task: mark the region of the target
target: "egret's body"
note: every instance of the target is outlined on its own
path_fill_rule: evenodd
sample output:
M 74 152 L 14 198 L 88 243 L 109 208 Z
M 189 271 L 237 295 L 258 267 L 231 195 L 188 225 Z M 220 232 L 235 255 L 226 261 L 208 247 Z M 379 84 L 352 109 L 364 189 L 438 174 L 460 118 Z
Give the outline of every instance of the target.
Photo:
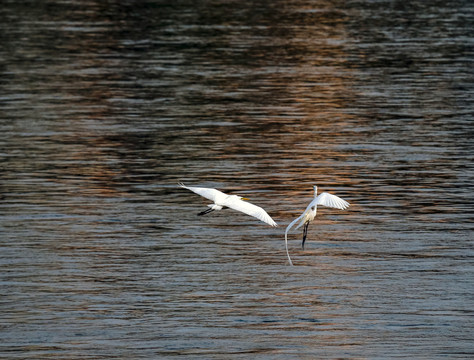
M 285 243 L 287 254 L 289 261 L 290 265 L 293 265 L 288 251 L 287 236 L 288 232 L 295 224 L 299 222 L 295 229 L 297 229 L 304 225 L 302 246 L 304 249 L 304 244 L 306 240 L 309 223 L 315 219 L 317 212 L 317 205 L 322 205 L 339 209 L 343 210 L 347 208 L 350 204 L 346 201 L 334 195 L 324 192 L 319 195 L 317 193 L 317 186 L 314 186 L 314 198 L 308 206 L 301 216 L 291 222 L 286 229 L 285 234 Z
M 226 207 L 236 210 L 257 218 L 262 221 L 272 226 L 278 226 L 275 222 L 264 209 L 248 202 L 244 201 L 246 199 L 240 196 L 234 195 L 228 195 L 216 189 L 199 187 L 189 187 L 179 182 L 180 186 L 208 199 L 215 203 L 207 206 L 210 208 L 198 214 L 199 215 L 204 215 L 213 211 L 220 210 Z

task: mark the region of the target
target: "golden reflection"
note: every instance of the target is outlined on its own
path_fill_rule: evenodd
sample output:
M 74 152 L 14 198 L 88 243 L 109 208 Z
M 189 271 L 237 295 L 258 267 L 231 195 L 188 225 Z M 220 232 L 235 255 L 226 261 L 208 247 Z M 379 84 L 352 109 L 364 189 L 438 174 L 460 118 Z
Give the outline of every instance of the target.
M 314 4 L 290 4 L 281 11 L 276 7 L 268 9 L 274 21 L 268 23 L 263 20 L 258 32 L 253 30 L 225 33 L 213 40 L 231 51 L 236 44 L 246 44 L 239 49 L 241 53 L 238 59 L 218 58 L 212 53 L 199 54 L 207 60 L 218 63 L 227 61 L 238 68 L 235 76 L 206 78 L 207 88 L 213 89 L 203 94 L 204 100 L 228 103 L 226 114 L 241 125 L 237 127 L 211 127 L 202 130 L 205 136 L 216 139 L 212 146 L 216 160 L 234 165 L 240 176 L 252 177 L 252 181 L 257 182 L 259 178 L 285 190 L 289 198 L 298 198 L 301 186 L 317 184 L 329 190 L 349 184 L 352 176 L 350 167 L 345 166 L 356 154 L 343 148 L 348 129 L 362 125 L 359 119 L 348 111 L 356 96 L 351 87 L 354 81 L 354 69 L 346 64 L 347 53 L 344 46 L 348 41 L 345 26 L 346 14 L 331 2 L 321 2 L 316 10 Z M 216 109 L 210 107 L 206 112 L 215 114 Z

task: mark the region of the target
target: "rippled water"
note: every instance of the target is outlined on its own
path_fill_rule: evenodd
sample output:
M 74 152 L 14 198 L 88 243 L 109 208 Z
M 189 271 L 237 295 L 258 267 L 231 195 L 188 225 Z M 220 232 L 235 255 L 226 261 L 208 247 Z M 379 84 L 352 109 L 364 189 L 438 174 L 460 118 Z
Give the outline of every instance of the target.
M 222 1 L 85 1 L 51 0 L 39 2 L 4 0 L 0 9 L 0 105 L 0 271 L 0 358 L 83 359 L 129 358 L 278 359 L 469 358 L 474 355 L 473 306 L 473 109 L 473 5 L 467 1 Z M 235 192 L 264 207 L 280 226 L 276 229 L 230 209 L 198 218 L 208 201 L 177 187 L 177 181 Z M 314 184 L 352 203 L 346 212 L 322 207 L 315 222 L 311 224 L 305 250 L 301 250 L 301 232 L 291 233 L 289 245 L 295 267 L 288 266 L 284 245 L 284 228 L 307 206 Z

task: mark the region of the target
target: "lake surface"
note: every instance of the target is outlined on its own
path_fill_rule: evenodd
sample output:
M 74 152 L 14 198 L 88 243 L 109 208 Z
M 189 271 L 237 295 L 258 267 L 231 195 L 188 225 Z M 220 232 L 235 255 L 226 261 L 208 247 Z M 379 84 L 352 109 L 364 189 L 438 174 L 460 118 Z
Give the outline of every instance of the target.
M 48 0 L 40 2 L 3 0 L 0 10 L 0 304 L 0 358 L 11 359 L 327 359 L 465 359 L 474 357 L 474 286 L 473 45 L 474 9 L 471 1 L 302 1 L 88 1 Z M 280 227 L 274 228 L 232 209 L 197 217 L 209 201 L 176 186 L 179 181 L 242 195 L 266 209 Z M 301 247 L 302 230 L 291 232 L 289 248 L 295 267 L 289 266 L 284 247 L 284 230 L 302 212 L 313 196 L 313 184 L 352 203 L 345 211 L 321 207 L 310 228 L 304 251 Z

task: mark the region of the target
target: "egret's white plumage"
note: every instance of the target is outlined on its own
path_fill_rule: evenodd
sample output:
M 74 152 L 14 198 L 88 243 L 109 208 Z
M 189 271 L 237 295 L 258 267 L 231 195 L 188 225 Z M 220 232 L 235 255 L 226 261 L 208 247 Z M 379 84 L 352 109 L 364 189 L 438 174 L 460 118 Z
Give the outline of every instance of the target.
M 216 189 L 211 188 L 195 187 L 186 186 L 182 183 L 179 183 L 179 186 L 189 190 L 214 202 L 214 204 L 208 206 L 210 209 L 199 214 L 203 215 L 214 210 L 220 210 L 226 207 L 239 211 L 256 218 L 272 226 L 278 226 L 275 222 L 264 209 L 248 202 L 244 201 L 245 198 L 235 195 L 228 195 Z
M 295 224 L 299 222 L 295 229 L 297 229 L 304 225 L 304 232 L 302 246 L 303 246 L 306 239 L 307 232 L 307 228 L 310 222 L 316 217 L 317 209 L 317 205 L 322 205 L 339 209 L 343 210 L 349 207 L 350 204 L 346 201 L 342 199 L 337 196 L 324 192 L 317 196 L 317 186 L 314 186 L 314 198 L 303 213 L 297 218 L 290 223 L 287 227 L 285 233 L 285 242 L 286 250 L 290 265 L 293 265 L 288 250 L 288 246 L 287 235 L 289 231 Z

